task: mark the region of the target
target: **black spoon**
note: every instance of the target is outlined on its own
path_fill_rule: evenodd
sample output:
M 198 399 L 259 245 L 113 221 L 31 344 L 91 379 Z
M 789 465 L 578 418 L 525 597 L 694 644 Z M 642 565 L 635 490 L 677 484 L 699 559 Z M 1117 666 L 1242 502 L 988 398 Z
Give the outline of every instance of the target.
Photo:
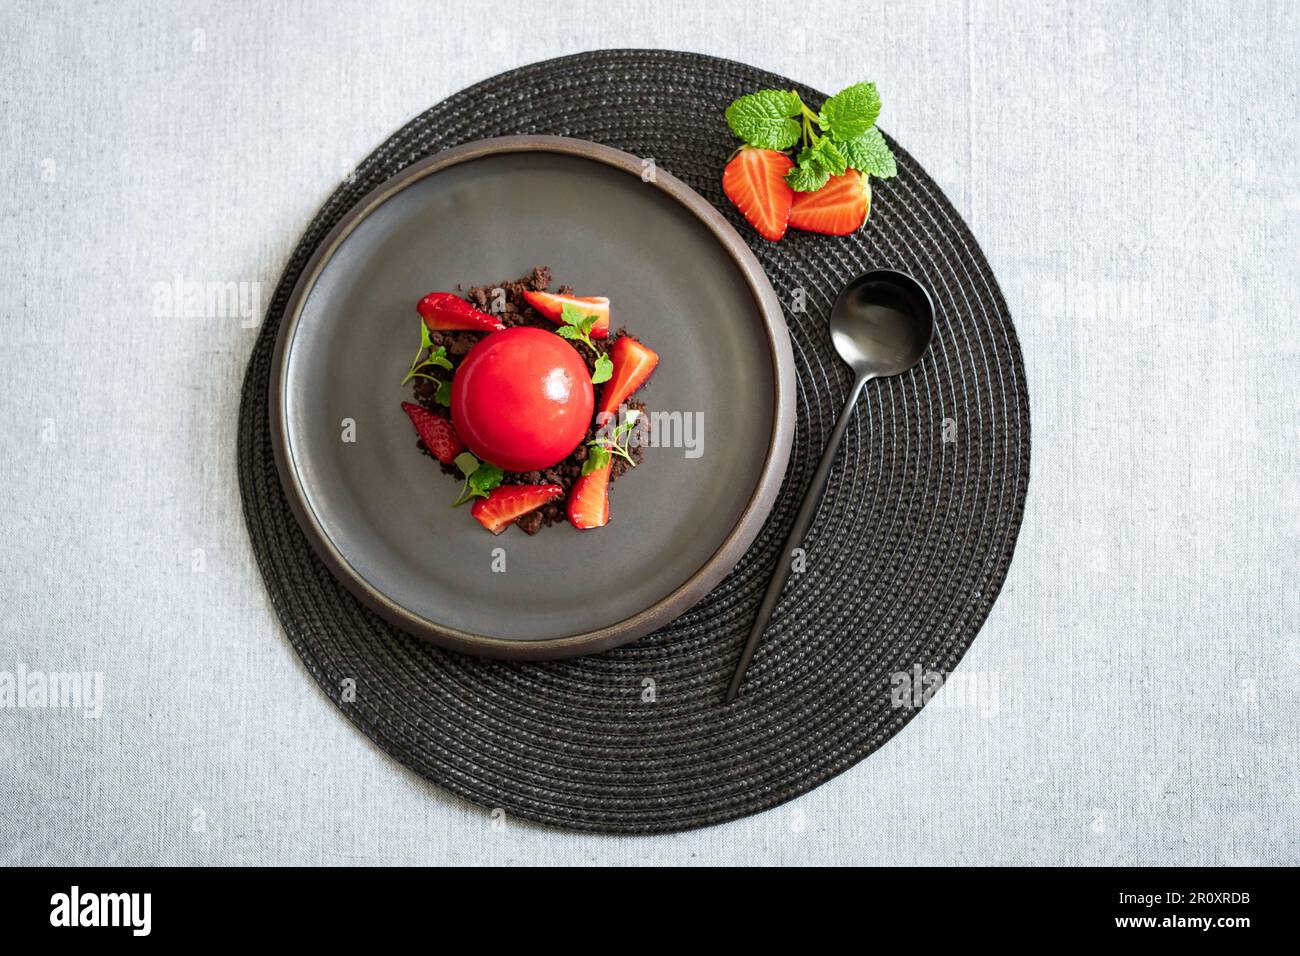
M 746 671 L 794 565 L 793 552 L 800 547 L 823 496 L 833 462 L 863 386 L 872 379 L 898 375 L 914 366 L 926 352 L 934 330 L 934 306 L 926 289 L 911 276 L 892 270 L 883 269 L 867 272 L 850 281 L 836 299 L 830 314 L 831 339 L 839 355 L 853 369 L 855 380 L 795 520 L 752 627 L 725 699 L 729 703 L 735 700 Z

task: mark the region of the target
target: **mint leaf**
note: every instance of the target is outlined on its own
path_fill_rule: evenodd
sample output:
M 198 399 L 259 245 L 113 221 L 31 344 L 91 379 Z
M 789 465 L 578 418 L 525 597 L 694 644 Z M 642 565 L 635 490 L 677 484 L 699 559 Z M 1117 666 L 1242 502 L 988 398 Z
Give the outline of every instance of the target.
M 803 192 L 814 191 L 821 188 L 832 175 L 841 175 L 847 170 L 847 161 L 837 146 L 828 138 L 822 138 L 813 145 L 805 148 L 797 155 L 797 166 L 786 175 L 787 183 L 796 191 Z
M 563 338 L 571 340 L 581 339 L 582 334 L 578 328 L 569 325 L 565 325 L 556 329 L 556 333 Z
M 450 408 L 451 402 L 451 382 L 448 380 L 442 380 L 439 384 L 434 397 L 434 402 Z
M 609 453 L 602 445 L 593 445 L 588 452 L 588 456 L 583 464 L 581 473 L 585 475 L 589 474 L 604 467 L 608 464 L 610 457 Z
M 822 138 L 810 150 L 811 156 L 817 164 L 826 169 L 830 176 L 836 176 L 843 175 L 847 169 L 847 162 L 845 156 L 830 138 Z
M 881 109 L 881 101 L 875 83 L 863 82 L 852 85 L 833 96 L 824 103 L 818 118 L 819 124 L 824 131 L 841 140 L 852 140 L 862 135 L 875 124 Z
M 883 179 L 895 177 L 897 173 L 896 160 L 880 131 L 874 126 L 857 138 L 838 144 L 851 168 Z
M 602 354 L 597 357 L 591 378 L 592 384 L 600 384 L 609 380 L 612 376 L 613 366 L 610 357 L 606 354 Z
M 797 93 L 783 90 L 764 90 L 735 99 L 727 108 L 725 114 L 728 124 L 736 136 L 753 146 L 767 149 L 784 150 L 793 146 L 800 138 L 801 126 L 794 118 L 802 114 L 803 104 Z
M 431 364 L 449 370 L 453 367 L 451 362 L 446 356 L 446 348 L 440 345 L 436 350 L 433 351 L 423 364 Z
M 829 171 L 811 156 L 811 150 L 805 149 L 801 155 L 799 164 L 787 173 L 786 181 L 795 192 L 810 192 L 821 188 L 827 181 L 830 175 Z

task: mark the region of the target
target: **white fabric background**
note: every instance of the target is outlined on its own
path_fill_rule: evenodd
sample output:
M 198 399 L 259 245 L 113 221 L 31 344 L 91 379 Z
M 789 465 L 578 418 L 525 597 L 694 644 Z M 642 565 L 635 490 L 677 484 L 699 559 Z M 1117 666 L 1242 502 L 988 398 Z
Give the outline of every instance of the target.
M 1300 6 L 1292 4 L 889 2 L 707 4 L 689 0 L 427 3 L 369 1 L 346 4 L 5 5 L 0 22 L 2 336 L 0 471 L 0 668 L 103 671 L 106 701 L 99 721 L 65 710 L 0 710 L 0 863 L 54 863 L 1241 863 L 1297 863 L 1300 654 L 1297 548 L 1300 242 Z M 1002 597 L 959 671 L 996 681 L 997 699 L 951 707 L 947 690 L 877 755 L 801 800 L 759 817 L 686 835 L 631 839 L 578 836 L 513 822 L 494 830 L 483 812 L 440 793 L 381 754 L 325 701 L 282 636 L 253 563 L 240 509 L 233 450 L 238 391 L 254 333 L 236 318 L 155 316 L 155 285 L 173 280 L 262 283 L 258 317 L 300 231 L 342 175 L 405 120 L 454 91 L 504 69 L 567 52 L 626 45 L 680 48 L 738 58 L 829 90 L 869 77 L 883 88 L 883 124 L 935 177 L 970 223 L 1005 290 L 1024 346 L 1033 406 L 1033 480 L 1019 548 Z

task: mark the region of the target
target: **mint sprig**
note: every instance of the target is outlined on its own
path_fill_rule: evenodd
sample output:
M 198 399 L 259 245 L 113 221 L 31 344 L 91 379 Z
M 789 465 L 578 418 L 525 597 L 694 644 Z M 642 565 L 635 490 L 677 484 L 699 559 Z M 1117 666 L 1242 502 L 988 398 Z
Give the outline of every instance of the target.
M 794 156 L 795 165 L 785 177 L 791 188 L 799 192 L 815 191 L 825 185 L 830 177 L 842 175 L 849 169 L 880 178 L 891 178 L 897 175 L 896 161 L 887 143 L 875 124 L 881 110 L 881 100 L 875 83 L 861 82 L 848 87 L 826 100 L 818 113 L 809 108 L 795 90 L 761 90 L 736 99 L 726 109 L 726 119 L 733 132 L 749 146 L 785 152 L 799 147 Z
M 488 497 L 490 491 L 500 485 L 504 474 L 501 468 L 486 462 L 480 462 L 471 452 L 463 452 L 454 458 L 454 464 L 466 478 L 460 495 L 453 503 L 452 507 L 456 507 L 475 497 Z

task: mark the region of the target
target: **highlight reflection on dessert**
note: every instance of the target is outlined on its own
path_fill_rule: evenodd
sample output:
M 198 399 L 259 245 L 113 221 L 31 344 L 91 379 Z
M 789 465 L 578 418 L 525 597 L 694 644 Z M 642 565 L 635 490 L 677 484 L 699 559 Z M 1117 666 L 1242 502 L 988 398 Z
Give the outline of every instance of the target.
M 440 463 L 441 470 L 462 482 L 455 506 L 473 500 L 471 515 L 494 535 L 515 524 L 529 534 L 566 519 L 577 529 L 601 528 L 610 521 L 609 486 L 643 459 L 639 436 L 647 421 L 645 404 L 631 396 L 648 380 L 660 357 L 622 328 L 611 334 L 609 298 L 577 295 L 565 285 L 549 293 L 550 269 L 539 266 L 518 280 L 471 288 L 462 296 L 446 292 L 432 292 L 420 300 L 421 346 L 402 384 L 413 383 L 413 401 L 401 403 L 419 435 L 418 447 Z

